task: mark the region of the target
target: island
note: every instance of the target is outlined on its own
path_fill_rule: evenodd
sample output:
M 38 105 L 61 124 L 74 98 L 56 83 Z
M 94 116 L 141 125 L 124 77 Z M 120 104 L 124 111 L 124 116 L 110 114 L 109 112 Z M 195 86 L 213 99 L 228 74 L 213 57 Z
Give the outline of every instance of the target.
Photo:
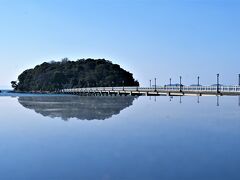
M 70 88 L 98 87 L 124 86 L 139 86 L 139 82 L 133 78 L 133 74 L 127 71 L 122 68 L 117 64 L 113 64 L 111 61 L 103 59 L 79 59 L 75 61 L 71 61 L 67 58 L 63 58 L 62 61 L 58 61 L 45 62 L 40 65 L 38 65 L 31 69 L 26 70 L 19 75 L 17 81 L 12 81 L 11 84 L 16 92 L 53 92 L 61 89 Z

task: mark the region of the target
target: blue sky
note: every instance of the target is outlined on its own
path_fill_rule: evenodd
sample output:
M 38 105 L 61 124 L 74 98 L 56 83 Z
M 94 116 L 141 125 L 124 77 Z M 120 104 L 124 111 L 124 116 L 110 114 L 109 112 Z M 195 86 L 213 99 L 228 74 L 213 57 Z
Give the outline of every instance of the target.
M 150 79 L 157 77 L 159 85 L 168 83 L 170 76 L 175 83 L 182 75 L 184 84 L 191 84 L 195 83 L 199 74 L 202 84 L 215 84 L 216 74 L 220 72 L 221 84 L 236 84 L 240 63 L 240 1 L 234 0 L 66 0 L 0 0 L 0 88 L 8 88 L 11 80 L 16 80 L 18 75 L 24 70 L 46 61 L 57 60 L 67 57 L 72 60 L 80 58 L 105 58 L 119 64 L 124 68 L 132 72 L 143 86 L 148 85 Z

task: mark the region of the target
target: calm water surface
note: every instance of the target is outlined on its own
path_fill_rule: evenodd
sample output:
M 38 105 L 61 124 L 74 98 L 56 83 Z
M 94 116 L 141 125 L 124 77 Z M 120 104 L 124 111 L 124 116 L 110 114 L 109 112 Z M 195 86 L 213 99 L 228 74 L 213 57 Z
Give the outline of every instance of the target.
M 1 125 L 0 132 L 0 179 L 7 180 L 73 180 L 77 179 L 116 180 L 160 180 L 209 180 L 240 180 L 240 109 L 238 97 L 220 97 L 217 101 L 217 97 L 184 97 L 180 98 L 158 97 L 138 97 L 89 97 L 67 96 L 25 95 L 19 94 L 15 97 L 5 93 L 0 96 L 0 121 Z

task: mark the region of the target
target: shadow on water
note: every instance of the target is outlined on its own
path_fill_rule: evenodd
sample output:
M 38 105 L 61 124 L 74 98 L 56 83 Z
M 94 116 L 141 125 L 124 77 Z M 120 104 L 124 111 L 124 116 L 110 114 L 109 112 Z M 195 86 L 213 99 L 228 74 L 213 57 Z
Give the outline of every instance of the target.
M 66 121 L 71 118 L 76 118 L 80 120 L 104 120 L 110 118 L 114 115 L 118 114 L 124 109 L 132 105 L 136 97 L 130 96 L 28 96 L 24 97 L 18 97 L 18 101 L 23 107 L 34 110 L 36 113 L 53 118 L 59 117 Z

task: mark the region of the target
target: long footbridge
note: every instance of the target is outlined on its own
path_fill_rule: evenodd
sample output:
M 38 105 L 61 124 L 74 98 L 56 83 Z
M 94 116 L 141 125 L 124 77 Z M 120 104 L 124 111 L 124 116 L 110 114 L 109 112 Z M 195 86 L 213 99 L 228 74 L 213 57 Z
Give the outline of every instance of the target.
M 150 87 L 152 88 L 144 87 L 96 87 L 80 88 L 64 89 L 60 90 L 60 93 L 71 94 L 81 95 L 84 96 L 92 96 L 119 95 L 128 95 L 139 96 L 143 95 L 148 96 L 158 96 L 162 95 L 169 96 L 174 96 L 193 95 L 197 96 L 210 95 L 215 95 L 220 96 L 225 95 L 236 96 L 240 96 L 240 86 L 223 86 L 217 85 L 215 86 L 176 86 Z

